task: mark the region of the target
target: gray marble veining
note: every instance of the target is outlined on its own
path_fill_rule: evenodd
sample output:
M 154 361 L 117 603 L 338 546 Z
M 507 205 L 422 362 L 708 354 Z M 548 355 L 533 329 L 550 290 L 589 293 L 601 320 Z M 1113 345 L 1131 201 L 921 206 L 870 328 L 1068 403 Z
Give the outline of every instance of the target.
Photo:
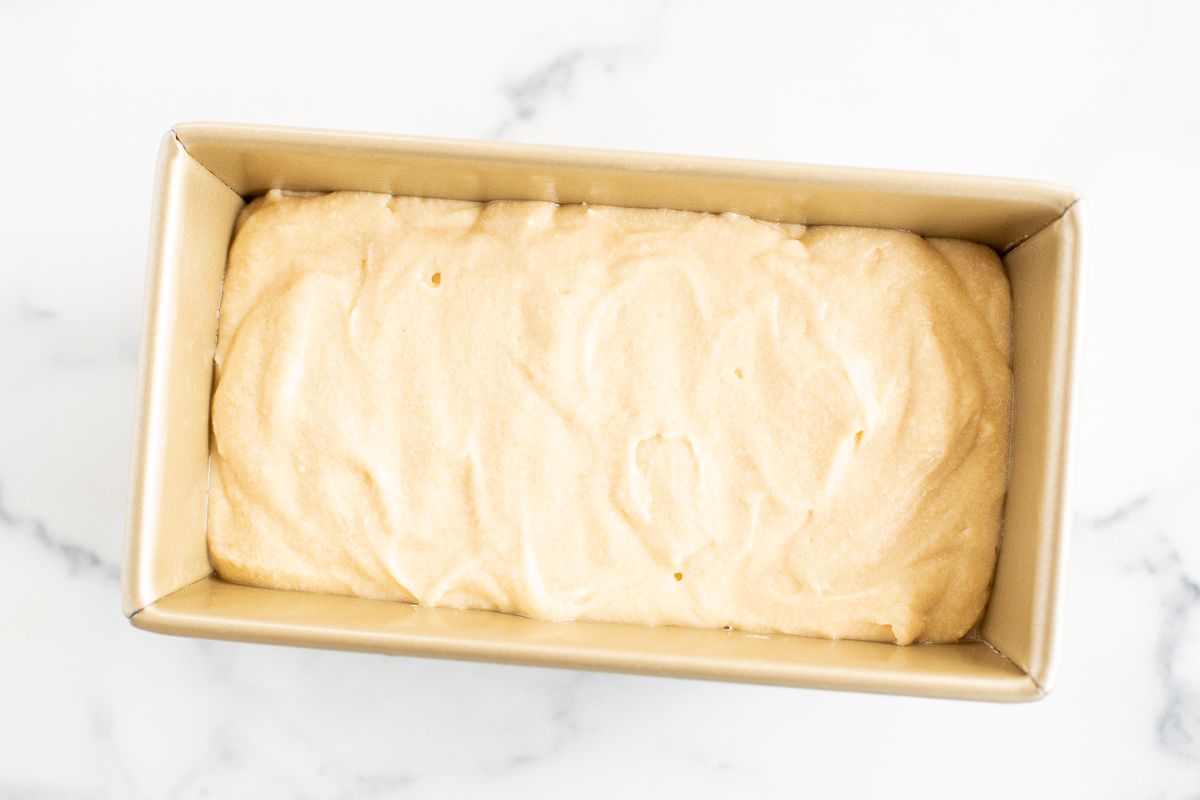
M 120 569 L 117 564 L 109 562 L 91 548 L 68 541 L 51 530 L 45 522 L 35 516 L 19 515 L 12 511 L 5 505 L 2 485 L 0 485 L 0 526 L 7 534 L 28 537 L 56 560 L 66 565 L 69 575 L 73 577 L 85 573 L 95 573 L 110 582 L 120 582 Z
M 649 7 L 653 10 L 627 38 L 611 44 L 571 46 L 551 54 L 546 61 L 503 86 L 502 93 L 509 108 L 498 123 L 487 132 L 487 138 L 507 139 L 520 126 L 534 122 L 548 104 L 558 101 L 570 100 L 582 73 L 599 71 L 609 82 L 626 78 L 653 55 L 660 36 L 664 18 L 674 4 L 668 0 Z

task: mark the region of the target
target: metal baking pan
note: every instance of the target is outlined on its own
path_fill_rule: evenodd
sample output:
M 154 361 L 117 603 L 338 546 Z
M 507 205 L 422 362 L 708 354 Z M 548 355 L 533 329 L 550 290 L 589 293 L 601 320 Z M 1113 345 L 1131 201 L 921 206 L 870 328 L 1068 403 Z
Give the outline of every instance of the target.
M 142 338 L 131 502 L 123 579 L 123 610 L 135 626 L 160 633 L 304 646 L 951 698 L 1016 701 L 1041 698 L 1053 686 L 1069 524 L 1073 405 L 1077 383 L 1084 225 L 1083 204 L 1069 189 L 1028 181 L 233 125 L 178 125 L 162 141 L 157 172 Z M 1004 528 L 990 602 L 974 636 L 958 643 L 901 647 L 883 643 L 592 622 L 543 622 L 492 612 L 443 609 L 349 597 L 260 589 L 226 583 L 212 573 L 206 542 L 210 399 L 220 291 L 234 220 L 249 198 L 273 188 L 301 191 L 355 190 L 470 200 L 518 199 L 739 213 L 771 221 L 885 227 L 982 242 L 1001 252 L 1012 285 L 1014 314 L 1014 416 Z

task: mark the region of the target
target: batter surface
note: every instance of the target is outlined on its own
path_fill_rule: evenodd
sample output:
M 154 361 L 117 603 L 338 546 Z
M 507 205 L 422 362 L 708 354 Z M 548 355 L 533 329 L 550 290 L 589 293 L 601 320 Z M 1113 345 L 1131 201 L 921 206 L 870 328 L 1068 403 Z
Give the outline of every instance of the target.
M 785 226 L 738 216 L 525 202 L 474 203 L 343 192 L 303 198 L 269 194 L 249 207 L 230 251 L 217 343 L 209 520 L 209 551 L 220 577 L 239 583 L 515 613 L 548 620 L 594 619 L 911 642 L 955 640 L 969 631 L 985 605 L 997 547 L 1005 486 L 1011 379 L 1009 289 L 998 257 L 984 246 L 887 230 Z

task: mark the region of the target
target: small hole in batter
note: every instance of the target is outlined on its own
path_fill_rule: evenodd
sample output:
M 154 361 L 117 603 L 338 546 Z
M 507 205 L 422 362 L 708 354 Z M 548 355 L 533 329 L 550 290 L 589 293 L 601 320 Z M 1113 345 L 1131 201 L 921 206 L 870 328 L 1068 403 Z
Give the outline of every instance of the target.
M 436 286 L 440 285 L 441 279 L 441 272 L 436 272 L 431 276 L 431 281 L 432 285 Z
M 856 447 L 860 444 L 862 439 L 864 435 L 864 431 L 860 430 L 855 433 L 854 443 Z
M 680 572 L 675 572 L 674 574 L 674 578 L 676 582 L 682 581 L 684 575 Z
M 730 625 L 726 625 L 722 628 L 726 631 L 732 631 L 733 627 Z

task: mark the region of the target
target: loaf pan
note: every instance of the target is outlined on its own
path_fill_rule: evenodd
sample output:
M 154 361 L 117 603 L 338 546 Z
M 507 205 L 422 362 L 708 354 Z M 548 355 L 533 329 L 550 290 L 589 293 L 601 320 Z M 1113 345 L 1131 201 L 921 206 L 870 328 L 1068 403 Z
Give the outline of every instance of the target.
M 979 700 L 1020 701 L 1042 698 L 1054 683 L 1070 512 L 1072 413 L 1076 391 L 1084 226 L 1083 204 L 1073 191 L 1052 185 L 1016 180 L 220 124 L 175 126 L 162 140 L 156 176 L 141 350 L 131 497 L 123 578 L 123 611 L 137 627 L 161 633 L 265 643 L 798 686 Z M 248 587 L 224 582 L 214 574 L 206 549 L 206 513 L 213 362 L 222 279 L 235 218 L 248 199 L 274 188 L 299 191 L 354 190 L 479 201 L 514 199 L 738 213 L 770 221 L 882 227 L 985 243 L 1001 253 L 1012 285 L 1014 316 L 1014 413 L 1004 525 L 991 598 L 973 635 L 957 644 L 910 645 L 594 622 L 551 623 L 492 612 L 419 607 L 401 603 Z

